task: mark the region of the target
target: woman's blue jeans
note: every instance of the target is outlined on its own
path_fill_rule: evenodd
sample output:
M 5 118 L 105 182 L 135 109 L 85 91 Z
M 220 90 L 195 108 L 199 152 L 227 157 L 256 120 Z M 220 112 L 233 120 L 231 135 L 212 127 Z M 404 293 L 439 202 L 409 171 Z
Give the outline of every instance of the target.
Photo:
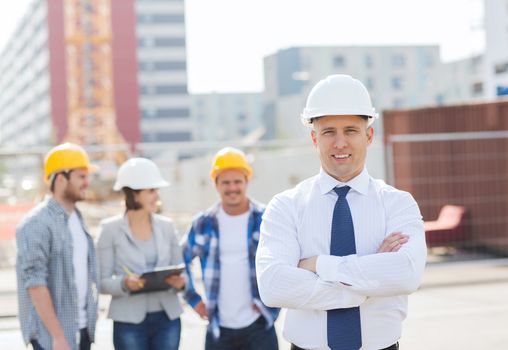
M 180 318 L 173 320 L 169 319 L 164 311 L 148 313 L 145 318 L 140 324 L 120 322 L 115 321 L 113 329 L 113 342 L 116 350 L 156 350 L 160 349 L 169 350 L 178 350 L 180 339 L 181 325 Z

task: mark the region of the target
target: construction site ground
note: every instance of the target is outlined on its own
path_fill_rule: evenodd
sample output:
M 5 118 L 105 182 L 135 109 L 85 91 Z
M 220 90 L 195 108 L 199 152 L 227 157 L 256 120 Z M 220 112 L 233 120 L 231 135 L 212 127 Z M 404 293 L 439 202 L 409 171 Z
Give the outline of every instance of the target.
M 470 261 L 434 258 L 430 257 L 421 288 L 410 296 L 408 317 L 405 322 L 402 338 L 400 342 L 401 349 L 414 350 L 458 350 L 477 349 L 504 350 L 508 341 L 508 297 L 508 259 L 475 259 Z M 5 268 L 0 271 L 0 343 L 2 349 L 17 350 L 25 349 L 22 339 L 17 318 L 17 307 L 15 273 L 14 268 Z M 199 350 L 203 348 L 206 323 L 200 320 L 190 308 L 186 307 L 182 319 L 183 324 L 180 350 Z M 108 298 L 103 296 L 100 303 L 101 309 L 96 336 L 97 340 L 94 349 L 107 350 L 112 349 L 112 323 L 106 316 Z M 279 336 L 281 350 L 289 350 L 289 344 L 280 336 L 284 315 L 282 314 L 276 325 Z

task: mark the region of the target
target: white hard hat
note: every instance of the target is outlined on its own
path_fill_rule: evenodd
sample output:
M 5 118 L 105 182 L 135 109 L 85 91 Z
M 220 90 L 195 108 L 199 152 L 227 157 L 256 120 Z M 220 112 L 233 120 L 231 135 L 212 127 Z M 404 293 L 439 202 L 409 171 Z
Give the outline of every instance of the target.
M 162 178 L 160 171 L 156 164 L 151 160 L 144 158 L 131 158 L 121 165 L 117 173 L 117 178 L 113 188 L 116 191 L 120 190 L 124 187 L 128 187 L 134 190 L 148 189 L 165 187 L 170 184 Z
M 369 127 L 378 116 L 374 109 L 368 92 L 364 85 L 358 80 L 348 75 L 338 74 L 331 75 L 320 81 L 312 88 L 307 99 L 306 105 L 301 115 L 301 119 L 304 125 L 310 125 L 313 118 L 331 115 L 355 115 L 368 116 Z

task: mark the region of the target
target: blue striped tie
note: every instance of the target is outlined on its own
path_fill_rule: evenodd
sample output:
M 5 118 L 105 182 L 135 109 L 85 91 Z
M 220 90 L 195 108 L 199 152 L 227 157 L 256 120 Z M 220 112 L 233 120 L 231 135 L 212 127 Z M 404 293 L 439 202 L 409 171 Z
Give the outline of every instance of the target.
M 328 346 L 333 350 L 356 350 L 360 349 L 362 344 L 361 337 L 361 330 L 360 311 L 359 307 L 351 307 L 353 308 L 336 309 L 327 311 L 327 324 Z M 333 190 L 339 195 L 334 208 L 331 233 L 330 255 L 341 256 L 351 255 L 356 253 L 354 229 L 351 213 L 346 197 L 350 187 L 344 186 Z

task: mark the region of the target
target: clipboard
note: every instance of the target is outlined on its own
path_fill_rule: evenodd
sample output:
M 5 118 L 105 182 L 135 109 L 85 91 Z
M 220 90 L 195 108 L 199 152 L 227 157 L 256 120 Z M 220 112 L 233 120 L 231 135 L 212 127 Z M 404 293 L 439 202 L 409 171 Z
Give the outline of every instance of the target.
M 159 267 L 151 271 L 143 273 L 140 277 L 145 279 L 144 287 L 137 291 L 131 292 L 131 294 L 136 294 L 152 292 L 168 290 L 171 286 L 164 282 L 166 278 L 172 275 L 177 275 L 182 273 L 185 269 L 185 264 L 181 264 L 162 267 Z

